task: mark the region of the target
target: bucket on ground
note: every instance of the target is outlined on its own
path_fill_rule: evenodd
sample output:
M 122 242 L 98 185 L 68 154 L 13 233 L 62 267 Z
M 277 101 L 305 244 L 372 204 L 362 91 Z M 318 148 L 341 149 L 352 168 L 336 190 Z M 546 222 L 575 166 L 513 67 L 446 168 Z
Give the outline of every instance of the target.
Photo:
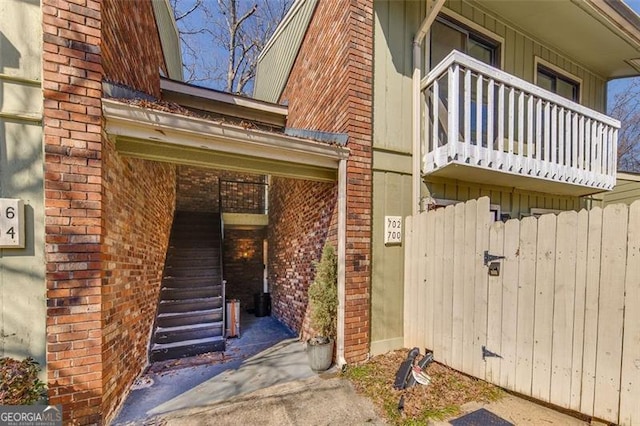
M 271 302 L 270 293 L 266 293 L 257 293 L 254 295 L 255 315 L 257 317 L 271 316 Z
M 240 300 L 236 299 L 231 299 L 226 301 L 226 321 L 227 325 L 226 330 L 226 337 L 240 337 Z

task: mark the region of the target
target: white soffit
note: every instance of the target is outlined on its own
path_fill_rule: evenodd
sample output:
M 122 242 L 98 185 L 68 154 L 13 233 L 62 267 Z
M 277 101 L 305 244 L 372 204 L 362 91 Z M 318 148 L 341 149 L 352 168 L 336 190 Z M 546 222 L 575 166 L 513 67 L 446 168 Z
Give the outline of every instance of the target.
M 626 61 L 640 58 L 640 20 L 634 12 L 624 5 L 611 7 L 606 0 L 562 0 L 544 1 L 522 0 L 487 0 L 477 1 L 469 0 L 470 3 L 507 22 L 515 28 L 548 46 L 600 76 L 607 79 L 637 75 L 638 71 Z
M 272 161 L 306 166 L 324 169 L 338 170 L 339 161 L 347 158 L 349 153 L 347 148 L 289 136 L 282 134 L 211 121 L 132 105 L 103 98 L 102 104 L 106 125 L 106 131 L 109 136 L 121 139 L 143 141 L 151 147 L 155 144 L 221 153 L 227 157 L 231 155 L 258 159 L 262 161 Z

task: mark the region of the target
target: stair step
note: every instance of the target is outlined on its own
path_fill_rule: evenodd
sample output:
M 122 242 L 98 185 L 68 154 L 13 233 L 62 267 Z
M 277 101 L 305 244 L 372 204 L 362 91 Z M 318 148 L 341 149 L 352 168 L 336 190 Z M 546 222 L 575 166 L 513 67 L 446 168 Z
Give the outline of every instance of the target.
M 151 361 L 157 361 L 195 355 L 211 351 L 220 351 L 225 349 L 223 317 L 223 304 L 221 280 L 220 249 L 221 239 L 220 214 L 177 211 L 174 216 L 163 276 L 161 294 L 150 356 Z
M 177 256 L 174 254 L 167 256 L 166 263 L 167 267 L 172 267 L 189 266 L 194 265 L 202 267 L 219 267 L 220 263 L 219 254 L 212 255 L 184 256 Z
M 222 307 L 222 297 L 210 297 L 208 298 L 201 298 L 181 300 L 164 300 L 160 301 L 158 311 L 160 313 L 197 311 L 208 310 Z
M 222 320 L 214 323 L 203 323 L 184 326 L 179 326 L 163 328 L 157 328 L 154 334 L 154 343 L 162 344 L 193 340 L 219 336 L 223 337 L 223 325 Z
M 211 297 L 217 297 L 221 296 L 222 289 L 221 285 L 210 285 L 212 286 L 200 287 L 163 287 L 161 291 L 161 300 L 174 300 L 191 299 Z
M 158 315 L 156 326 L 162 328 L 191 325 L 196 324 L 210 322 L 208 323 L 222 321 L 222 308 L 216 308 L 218 309 L 213 309 L 197 311 L 174 313 L 162 313 Z
M 207 352 L 220 351 L 225 351 L 225 339 L 219 335 L 218 337 L 214 337 L 162 344 L 157 343 L 152 346 L 150 356 L 152 362 L 179 358 L 196 355 Z
M 190 287 L 194 288 L 201 287 L 208 287 L 214 285 L 220 285 L 221 281 L 220 275 L 216 277 L 164 277 L 162 281 L 162 286 L 168 288 L 183 288 Z
M 180 249 L 175 249 L 168 252 L 165 260 L 167 265 L 180 265 L 186 262 L 213 262 L 218 266 L 220 257 L 219 252 L 213 253 L 209 252 L 203 253 L 180 253 Z
M 218 267 L 217 269 L 211 268 L 200 269 L 192 268 L 166 268 L 164 271 L 164 276 L 167 278 L 171 277 L 176 278 L 207 278 L 211 280 L 211 282 L 216 282 L 215 279 L 220 277 L 220 271 Z

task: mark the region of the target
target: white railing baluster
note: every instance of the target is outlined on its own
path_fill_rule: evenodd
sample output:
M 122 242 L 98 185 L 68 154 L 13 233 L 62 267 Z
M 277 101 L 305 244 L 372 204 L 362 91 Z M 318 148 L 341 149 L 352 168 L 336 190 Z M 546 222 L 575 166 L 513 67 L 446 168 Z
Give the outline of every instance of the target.
M 591 179 L 591 169 L 592 147 L 592 119 L 587 119 L 585 123 L 585 138 L 584 143 L 585 147 L 584 164 L 585 176 L 587 185 L 590 185 Z
M 454 64 L 448 71 L 448 135 L 447 139 L 448 147 L 448 155 L 450 160 L 456 160 L 457 148 L 459 138 L 459 109 L 458 105 L 459 95 L 459 71 L 460 67 L 458 64 Z
M 558 175 L 557 175 L 556 179 L 561 180 L 564 178 L 564 151 L 563 147 L 566 145 L 565 140 L 565 132 L 564 128 L 565 122 L 565 110 L 561 106 L 558 110 L 557 120 L 557 142 L 554 150 L 557 152 L 557 161 L 556 166 Z
M 542 100 L 538 98 L 536 101 L 536 137 L 535 144 L 536 142 L 535 153 L 535 174 L 540 175 L 542 171 L 541 167 L 542 161 L 542 137 L 543 131 L 542 108 Z
M 529 94 L 527 105 L 527 156 L 526 165 L 526 173 L 530 175 L 533 171 L 533 166 L 534 158 L 533 160 L 534 148 L 534 96 Z
M 507 169 L 510 170 L 515 166 L 515 162 L 513 161 L 514 153 L 514 136 L 515 114 L 515 90 L 512 86 L 509 90 L 508 109 L 508 145 L 507 149 L 508 153 L 507 160 Z
M 572 161 L 571 165 L 573 169 L 579 169 L 579 140 L 579 119 L 580 117 L 575 113 L 572 118 Z M 576 182 L 579 178 L 575 173 L 571 181 L 572 182 Z
M 609 148 L 609 153 L 611 160 L 611 173 L 610 173 L 612 184 L 615 185 L 616 181 L 616 170 L 618 170 L 618 151 L 615 149 L 617 148 L 615 144 L 611 144 Z M 613 137 L 617 142 L 618 138 L 618 129 L 613 129 Z
M 581 184 L 585 182 L 584 162 L 585 154 L 585 117 L 580 115 L 579 122 L 579 126 L 578 149 L 579 147 L 578 156 L 578 169 L 579 183 Z
M 494 158 L 494 133 L 493 129 L 494 117 L 494 79 L 489 78 L 487 90 L 487 138 L 486 161 L 487 167 L 491 167 L 495 168 Z
M 551 136 L 550 141 L 549 172 L 550 176 L 549 177 L 553 178 L 557 173 L 557 129 L 557 118 L 558 110 L 556 105 L 552 105 L 550 108 L 551 119 L 550 136 Z
M 424 102 L 424 106 L 421 110 L 421 118 L 423 122 L 423 125 L 421 133 L 421 169 L 423 174 L 427 169 L 428 159 L 429 153 L 433 152 L 432 147 L 433 141 L 430 141 L 431 134 L 431 126 L 430 122 L 431 116 L 431 110 L 427 108 L 429 96 L 430 96 L 430 88 L 422 92 Z
M 596 175 L 598 172 L 598 149 L 600 142 L 600 133 L 598 132 L 599 128 L 597 121 L 592 121 L 591 124 L 591 179 L 592 183 L 597 183 Z
M 464 79 L 464 156 L 463 161 L 468 162 L 470 157 L 471 143 L 471 74 L 471 70 L 466 68 Z
M 572 136 L 571 132 L 572 128 L 572 112 L 567 109 L 565 116 L 565 129 L 564 146 L 565 150 L 564 161 L 564 173 L 563 180 L 567 180 L 570 175 L 571 165 L 571 158 Z
M 499 169 L 505 169 L 504 140 L 505 136 L 504 132 L 505 128 L 504 118 L 505 114 L 505 93 L 504 95 L 505 88 L 504 84 L 499 84 L 498 89 L 498 136 L 497 134 L 498 143 L 497 156 L 496 156 L 498 164 L 497 167 Z
M 520 91 L 518 97 L 518 124 L 517 122 L 518 134 L 517 138 L 518 140 L 518 154 L 517 158 L 516 171 L 520 173 L 524 166 L 524 130 L 524 92 Z
M 425 173 L 431 173 L 453 162 L 507 171 L 517 175 L 545 178 L 594 188 L 611 189 L 615 183 L 615 173 L 619 122 L 604 115 L 561 97 L 458 52 L 454 51 L 428 73 L 421 85 L 425 101 L 432 100 L 431 112 L 425 110 L 422 155 Z M 447 100 L 440 98 L 440 88 L 447 91 Z M 439 80 L 447 78 L 446 86 Z
M 549 171 L 550 157 L 550 129 L 551 125 L 550 120 L 550 103 L 545 101 L 544 110 L 544 119 L 543 117 L 544 125 L 544 134 L 543 157 L 542 170 L 545 177 Z
M 474 164 L 480 164 L 485 161 L 481 156 L 480 152 L 483 145 L 483 140 L 482 136 L 483 132 L 483 121 L 482 117 L 483 97 L 483 76 L 479 73 L 477 77 L 476 88 L 476 141 L 474 158 L 475 158 Z
M 432 115 L 433 126 L 432 129 L 432 134 L 433 152 L 436 153 L 440 151 L 439 131 L 440 125 L 439 118 L 440 102 L 439 83 L 437 79 L 433 82 Z

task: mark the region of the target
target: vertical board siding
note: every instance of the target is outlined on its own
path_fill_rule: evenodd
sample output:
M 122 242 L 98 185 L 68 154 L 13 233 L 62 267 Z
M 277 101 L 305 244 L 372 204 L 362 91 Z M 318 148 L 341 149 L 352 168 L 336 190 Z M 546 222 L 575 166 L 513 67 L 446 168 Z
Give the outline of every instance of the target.
M 489 197 L 481 198 L 408 217 L 406 223 L 405 343 L 433 350 L 436 359 L 460 371 L 543 401 L 622 425 L 640 425 L 640 315 L 637 307 L 640 303 L 640 200 L 630 206 L 615 205 L 576 212 L 568 212 L 493 223 L 489 210 Z M 505 258 L 493 261 L 500 264 L 500 275 L 490 277 L 484 261 L 485 251 Z M 483 356 L 483 348 L 500 356 Z

